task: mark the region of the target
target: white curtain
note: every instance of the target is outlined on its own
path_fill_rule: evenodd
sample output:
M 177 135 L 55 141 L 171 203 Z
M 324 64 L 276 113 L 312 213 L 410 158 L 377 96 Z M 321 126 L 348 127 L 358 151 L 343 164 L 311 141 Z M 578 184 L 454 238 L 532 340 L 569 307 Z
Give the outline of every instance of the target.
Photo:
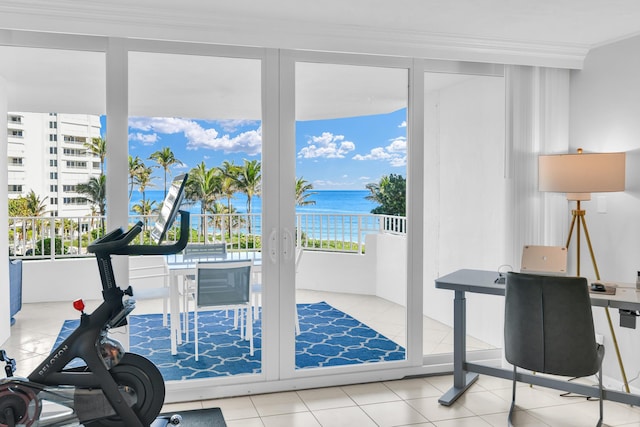
M 6 131 L 7 127 L 8 101 L 8 94 L 6 80 L 0 75 L 0 128 L 2 131 L 0 134 L 0 159 L 5 159 L 0 164 L 0 224 L 4 225 L 8 224 L 8 164 L 6 159 L 8 158 L 8 135 Z M 0 320 L 0 344 L 10 337 L 10 327 L 9 316 L 5 315 L 9 312 L 9 282 L 8 261 L 9 255 L 7 241 L 8 243 L 8 227 L 0 227 L 0 260 L 4 263 L 0 270 L 0 313 L 5 313 Z
M 569 144 L 569 70 L 521 66 L 507 66 L 505 70 L 506 90 L 506 135 L 505 172 L 508 184 L 507 205 L 508 212 L 507 237 L 506 247 L 509 263 L 515 271 L 519 271 L 522 248 L 526 244 L 564 246 L 567 232 L 567 203 L 564 195 L 539 193 L 538 188 L 538 155 L 543 154 L 567 152 Z

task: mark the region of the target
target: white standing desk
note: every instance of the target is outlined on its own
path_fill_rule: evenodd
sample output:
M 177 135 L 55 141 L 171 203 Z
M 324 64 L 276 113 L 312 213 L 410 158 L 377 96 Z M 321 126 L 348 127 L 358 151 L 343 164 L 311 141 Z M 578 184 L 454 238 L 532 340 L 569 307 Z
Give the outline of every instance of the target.
M 505 296 L 505 285 L 494 283 L 499 273 L 492 271 L 463 269 L 436 279 L 435 284 L 436 288 L 454 290 L 454 382 L 453 387 L 449 390 L 439 399 L 439 403 L 446 406 L 453 404 L 477 379 L 479 374 L 489 375 L 512 380 L 513 370 L 466 362 L 466 292 L 501 296 Z M 640 310 L 640 292 L 636 292 L 635 285 L 619 284 L 615 295 L 610 295 L 590 293 L 592 306 L 596 306 L 630 310 Z M 556 379 L 541 375 L 535 375 L 518 371 L 517 380 L 523 382 L 576 393 L 587 396 L 598 397 L 599 391 L 597 387 Z M 604 399 L 633 405 L 640 406 L 640 396 L 635 394 L 629 394 L 619 391 L 604 389 Z
M 204 257 L 196 259 L 191 258 L 187 261 L 183 260 L 182 254 L 175 254 L 166 256 L 170 279 L 170 306 L 169 310 L 170 316 L 170 332 L 171 352 L 172 356 L 177 354 L 177 345 L 182 343 L 182 331 L 180 319 L 180 298 L 179 279 L 187 275 L 196 275 L 196 262 L 200 261 L 223 262 L 237 260 L 254 260 L 254 273 L 259 273 L 259 269 L 261 264 L 261 252 L 228 252 L 224 258 L 218 257 Z

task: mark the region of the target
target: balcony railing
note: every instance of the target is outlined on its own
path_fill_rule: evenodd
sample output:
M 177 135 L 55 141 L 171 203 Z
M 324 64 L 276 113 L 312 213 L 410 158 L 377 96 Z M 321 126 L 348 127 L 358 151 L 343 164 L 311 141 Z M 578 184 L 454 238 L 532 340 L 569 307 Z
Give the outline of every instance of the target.
M 75 217 L 10 217 L 9 222 L 9 253 L 13 258 L 34 259 L 48 259 L 90 256 L 86 250 L 88 244 L 103 235 L 105 218 L 98 216 L 77 216 Z M 365 253 L 365 235 L 370 234 L 385 233 L 402 235 L 406 233 L 406 217 L 366 214 L 335 214 L 305 213 L 297 215 L 295 237 L 297 246 L 309 250 L 334 251 L 356 253 Z M 208 243 L 219 242 L 226 243 L 228 251 L 260 251 L 262 247 L 262 214 L 191 214 L 191 235 L 189 241 L 193 243 Z M 139 235 L 137 243 L 148 242 L 150 229 L 155 221 L 155 215 L 133 216 L 129 219 L 130 225 L 141 220 L 146 231 Z M 167 235 L 167 242 L 175 241 L 178 227 L 174 226 Z

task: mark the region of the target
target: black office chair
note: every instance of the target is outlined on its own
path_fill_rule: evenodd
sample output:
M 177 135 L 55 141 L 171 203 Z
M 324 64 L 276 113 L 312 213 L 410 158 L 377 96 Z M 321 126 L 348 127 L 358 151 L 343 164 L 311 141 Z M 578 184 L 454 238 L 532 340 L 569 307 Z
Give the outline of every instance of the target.
M 603 418 L 602 365 L 604 354 L 604 347 L 596 343 L 587 279 L 578 277 L 545 276 L 515 273 L 507 273 L 506 288 L 504 341 L 506 360 L 513 365 L 513 382 L 512 401 L 507 424 L 512 427 L 512 417 L 515 404 L 517 367 L 537 372 L 570 377 L 583 377 L 598 373 L 600 396 L 600 418 L 596 426 L 601 426 Z

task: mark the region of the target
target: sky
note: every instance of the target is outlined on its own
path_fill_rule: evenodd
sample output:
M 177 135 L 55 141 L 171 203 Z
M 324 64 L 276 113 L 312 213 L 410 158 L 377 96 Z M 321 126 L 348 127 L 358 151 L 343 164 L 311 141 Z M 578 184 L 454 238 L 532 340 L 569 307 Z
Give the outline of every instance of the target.
M 364 190 L 367 183 L 378 182 L 381 177 L 392 173 L 406 176 L 406 108 L 387 114 L 349 118 L 296 122 L 296 175 L 313 184 L 314 190 Z M 219 166 L 224 160 L 233 161 L 237 164 L 242 164 L 244 160 L 261 160 L 261 125 L 260 121 L 232 120 L 209 121 L 180 118 L 165 118 L 131 117 L 129 121 L 129 155 L 138 156 L 149 166 L 155 163 L 149 159 L 150 154 L 169 145 L 177 159 L 184 163 L 172 169 L 173 176 L 187 171 L 204 161 L 207 167 Z M 154 173 L 157 178 L 153 182 L 157 188 L 162 188 L 162 171 L 159 167 Z M 107 129 L 104 115 L 101 119 L 103 132 Z

